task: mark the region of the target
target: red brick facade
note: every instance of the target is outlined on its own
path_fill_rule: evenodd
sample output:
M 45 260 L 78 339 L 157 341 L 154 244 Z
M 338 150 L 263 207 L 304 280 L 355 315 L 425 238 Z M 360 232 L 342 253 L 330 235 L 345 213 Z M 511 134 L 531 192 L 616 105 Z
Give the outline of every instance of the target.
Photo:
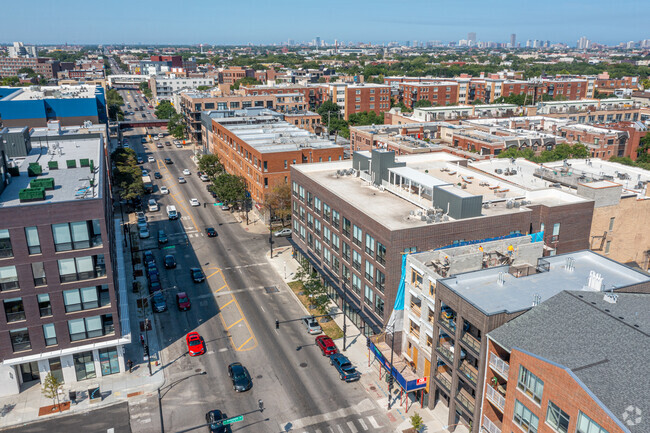
M 402 96 L 402 101 L 408 108 L 413 108 L 415 103 L 422 100 L 429 101 L 432 106 L 439 106 L 456 105 L 458 101 L 459 88 L 458 83 L 452 82 L 424 82 L 422 83 L 401 83 L 399 86 Z
M 345 120 L 349 120 L 350 115 L 356 113 L 373 111 L 378 115 L 383 112 L 389 111 L 390 107 L 391 91 L 389 86 L 379 85 L 352 85 L 345 88 Z

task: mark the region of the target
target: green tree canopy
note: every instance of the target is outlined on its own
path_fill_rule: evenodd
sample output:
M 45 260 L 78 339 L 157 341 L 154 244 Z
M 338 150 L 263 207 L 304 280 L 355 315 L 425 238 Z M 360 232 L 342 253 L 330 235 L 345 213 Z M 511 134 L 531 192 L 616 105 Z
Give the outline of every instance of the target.
M 261 82 L 256 79 L 252 77 L 244 77 L 235 81 L 232 87 L 234 89 L 239 89 L 241 85 L 245 86 L 262 84 Z
M 198 163 L 199 170 L 204 172 L 208 176 L 211 178 L 223 172 L 223 167 L 220 162 L 219 157 L 215 154 L 206 154 L 200 156 Z
M 114 121 L 119 120 L 123 120 L 124 114 L 121 108 L 124 104 L 124 101 L 122 97 L 116 89 L 109 89 L 106 95 L 106 100 L 108 111 L 109 118 Z
M 174 112 L 169 118 L 167 126 L 169 133 L 177 139 L 181 140 L 186 137 L 186 127 L 185 122 L 183 116 L 179 114 L 174 111 Z
M 162 100 L 157 106 L 154 113 L 158 119 L 171 119 L 174 114 L 177 114 L 176 111 L 170 101 Z
M 30 77 L 36 77 L 37 75 L 35 71 L 31 68 L 27 67 L 22 67 L 16 72 L 19 74 L 26 74 Z
M 246 188 L 245 182 L 242 177 L 233 175 L 227 173 L 223 173 L 214 178 L 212 188 L 221 200 L 228 203 L 234 203 L 242 200 L 245 198 Z
M 144 195 L 144 185 L 142 179 L 142 172 L 140 168 L 137 164 L 135 150 L 128 148 L 119 148 L 111 154 L 111 159 L 115 166 L 113 170 L 113 183 L 121 189 L 121 198 L 128 200 Z
M 413 105 L 414 108 L 429 107 L 433 106 L 432 105 L 431 101 L 430 101 L 426 99 L 422 99 L 415 102 Z

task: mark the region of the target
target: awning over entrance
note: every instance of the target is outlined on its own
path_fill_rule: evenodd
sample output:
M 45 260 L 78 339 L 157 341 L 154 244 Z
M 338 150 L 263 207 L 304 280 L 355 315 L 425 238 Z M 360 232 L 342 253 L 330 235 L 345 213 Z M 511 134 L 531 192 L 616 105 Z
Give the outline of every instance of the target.
M 392 372 L 396 383 L 401 387 L 404 392 L 411 392 L 426 388 L 428 377 L 419 378 L 412 369 L 409 362 L 399 355 L 394 355 Z M 389 345 L 384 342 L 379 342 L 375 343 L 371 341 L 370 346 L 370 351 L 383 366 L 387 371 L 391 371 L 390 360 L 390 355 L 391 349 Z

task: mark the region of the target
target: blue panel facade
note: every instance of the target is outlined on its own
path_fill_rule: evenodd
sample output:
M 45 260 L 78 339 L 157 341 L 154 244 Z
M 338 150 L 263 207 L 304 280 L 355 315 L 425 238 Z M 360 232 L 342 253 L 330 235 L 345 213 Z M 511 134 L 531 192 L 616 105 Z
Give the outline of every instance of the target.
M 14 101 L 8 100 L 10 101 L 0 101 L 0 118 L 5 120 L 24 119 L 38 119 L 46 117 L 46 112 L 45 105 L 42 100 L 36 100 Z

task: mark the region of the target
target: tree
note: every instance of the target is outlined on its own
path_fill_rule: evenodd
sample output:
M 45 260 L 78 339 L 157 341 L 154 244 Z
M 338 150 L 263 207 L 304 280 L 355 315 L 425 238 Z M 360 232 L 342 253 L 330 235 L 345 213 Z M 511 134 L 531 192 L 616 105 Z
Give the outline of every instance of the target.
M 106 95 L 106 102 L 108 109 L 108 114 L 110 119 L 114 121 L 119 120 L 123 120 L 124 114 L 121 108 L 124 104 L 124 101 L 122 97 L 116 89 L 109 89 Z
M 169 117 L 168 125 L 167 123 L 168 130 L 172 136 L 173 136 L 177 139 L 181 140 L 185 138 L 186 127 L 183 116 L 175 112 Z
M 229 203 L 234 203 L 244 199 L 245 198 L 246 188 L 245 182 L 242 177 L 233 175 L 227 173 L 223 173 L 214 178 L 212 186 L 214 191 L 222 201 Z
M 377 115 L 374 111 L 369 111 L 367 112 L 363 112 L 355 113 L 349 116 L 349 124 L 354 126 L 361 125 L 375 125 L 384 123 L 384 116 L 383 112 Z
M 262 84 L 262 83 L 253 77 L 244 77 L 235 81 L 232 87 L 234 89 L 239 89 L 241 85 L 247 86 L 252 85 L 257 85 Z
M 124 199 L 129 200 L 144 195 L 144 185 L 142 179 L 142 172 L 137 164 L 135 150 L 128 148 L 119 148 L 111 154 L 111 159 L 115 166 L 113 170 L 113 183 L 121 189 L 120 195 Z
M 206 154 L 199 157 L 198 164 L 199 170 L 204 172 L 208 177 L 212 178 L 218 174 L 221 174 L 223 171 L 223 167 L 220 162 L 219 157 L 215 154 Z
M 341 108 L 339 105 L 332 101 L 325 101 L 317 108 L 317 112 L 321 117 L 324 124 L 329 126 L 329 122 L 333 119 L 337 119 L 339 115 Z
M 303 256 L 300 261 L 300 266 L 295 274 L 296 281 L 300 281 L 303 285 L 307 282 L 311 275 L 311 271 L 310 266 L 308 260 Z
M 51 398 L 54 406 L 55 404 L 60 412 L 59 391 L 62 387 L 62 384 L 50 371 L 45 378 L 42 385 L 42 394 L 47 398 Z
M 170 101 L 162 100 L 157 106 L 154 113 L 158 119 L 170 119 L 176 112 L 176 111 Z
M 416 412 L 415 414 L 410 417 L 410 421 L 411 425 L 416 431 L 420 431 L 420 430 L 424 425 L 424 423 L 422 417 Z
M 147 98 L 151 98 L 152 97 L 152 93 L 149 87 L 148 82 L 144 81 L 146 82 L 142 82 L 139 84 L 139 88 L 142 92 Z
M 199 86 L 197 88 L 198 91 L 203 91 L 207 90 L 211 88 L 211 86 L 203 85 Z
M 16 72 L 19 74 L 27 74 L 29 78 L 30 77 L 36 77 L 37 75 L 35 71 L 31 68 L 27 67 L 22 67 Z
M 274 214 L 282 219 L 283 227 L 284 225 L 284 221 L 291 213 L 291 187 L 286 183 L 280 183 L 273 187 L 270 193 L 266 194 L 265 199 L 265 204 L 269 205 L 273 210 Z
M 430 101 L 426 99 L 422 99 L 415 102 L 413 105 L 414 108 L 429 107 L 433 106 L 432 105 L 431 101 Z

